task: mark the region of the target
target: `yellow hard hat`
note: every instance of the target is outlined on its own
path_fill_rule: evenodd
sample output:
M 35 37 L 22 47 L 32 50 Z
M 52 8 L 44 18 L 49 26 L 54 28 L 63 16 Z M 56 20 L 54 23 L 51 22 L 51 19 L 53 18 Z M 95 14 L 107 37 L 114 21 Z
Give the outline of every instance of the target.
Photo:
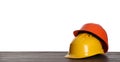
M 104 54 L 104 51 L 100 42 L 97 38 L 92 35 L 88 33 L 80 33 L 79 35 L 75 37 L 70 45 L 70 48 L 68 54 L 64 57 L 69 58 L 84 58 L 92 56 L 99 54 Z

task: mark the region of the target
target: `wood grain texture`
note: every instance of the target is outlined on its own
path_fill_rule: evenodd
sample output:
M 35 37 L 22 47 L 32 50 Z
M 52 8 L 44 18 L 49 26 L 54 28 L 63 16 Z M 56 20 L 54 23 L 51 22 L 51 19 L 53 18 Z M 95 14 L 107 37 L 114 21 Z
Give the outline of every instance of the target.
M 110 52 L 104 55 L 98 55 L 91 57 L 83 59 L 68 59 L 63 57 L 66 55 L 66 52 L 0 52 L 0 62 L 120 62 L 120 52 Z

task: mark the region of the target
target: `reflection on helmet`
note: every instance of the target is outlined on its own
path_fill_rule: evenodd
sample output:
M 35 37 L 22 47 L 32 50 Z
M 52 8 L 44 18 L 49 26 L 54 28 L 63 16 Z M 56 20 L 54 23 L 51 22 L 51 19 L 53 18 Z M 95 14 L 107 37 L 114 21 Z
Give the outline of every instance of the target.
M 88 33 L 82 33 L 80 34 L 74 38 L 71 44 L 70 43 L 70 48 L 68 54 L 64 57 L 69 58 L 84 58 L 92 56 L 99 54 L 104 54 L 104 52 L 102 46 L 100 42 L 97 38 L 92 35 Z

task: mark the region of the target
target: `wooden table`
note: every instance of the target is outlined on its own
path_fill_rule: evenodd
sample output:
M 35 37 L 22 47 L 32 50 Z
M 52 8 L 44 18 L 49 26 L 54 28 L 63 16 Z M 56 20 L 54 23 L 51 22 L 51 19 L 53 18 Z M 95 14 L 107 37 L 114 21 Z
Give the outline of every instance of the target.
M 110 52 L 105 55 L 96 55 L 96 56 L 84 59 L 68 59 L 63 57 L 66 55 L 66 52 L 0 52 L 0 62 L 120 62 L 120 52 Z

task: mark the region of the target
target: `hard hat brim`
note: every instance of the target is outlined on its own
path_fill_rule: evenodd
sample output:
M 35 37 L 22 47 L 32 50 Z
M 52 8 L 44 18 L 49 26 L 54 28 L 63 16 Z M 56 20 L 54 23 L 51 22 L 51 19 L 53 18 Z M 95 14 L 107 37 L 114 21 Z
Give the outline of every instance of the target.
M 99 55 L 99 54 L 104 55 L 104 53 L 97 53 L 97 54 L 86 56 L 82 57 L 78 57 L 67 54 L 68 55 L 64 56 L 66 58 L 77 59 L 87 58 L 92 56 Z

